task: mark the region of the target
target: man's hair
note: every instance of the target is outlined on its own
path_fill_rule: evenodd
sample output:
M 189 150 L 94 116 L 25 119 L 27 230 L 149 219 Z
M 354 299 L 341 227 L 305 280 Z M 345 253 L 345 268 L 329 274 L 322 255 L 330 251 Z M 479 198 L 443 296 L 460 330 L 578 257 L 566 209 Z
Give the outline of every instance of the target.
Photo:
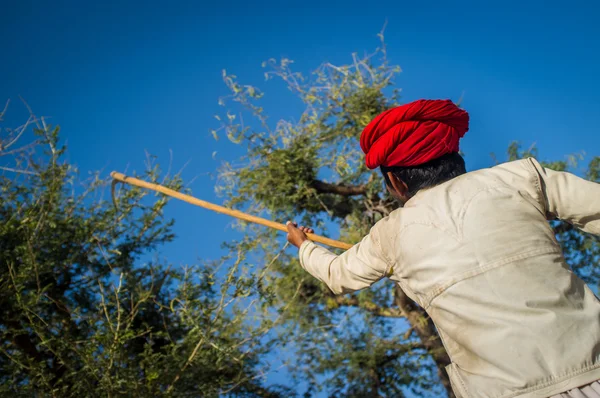
M 408 188 L 407 197 L 413 197 L 419 190 L 433 187 L 448 181 L 458 176 L 466 173 L 465 161 L 461 155 L 457 153 L 450 153 L 421 165 L 410 167 L 405 167 L 391 166 L 393 167 L 379 166 L 387 185 L 391 187 L 391 183 L 386 172 L 391 172 L 405 183 Z

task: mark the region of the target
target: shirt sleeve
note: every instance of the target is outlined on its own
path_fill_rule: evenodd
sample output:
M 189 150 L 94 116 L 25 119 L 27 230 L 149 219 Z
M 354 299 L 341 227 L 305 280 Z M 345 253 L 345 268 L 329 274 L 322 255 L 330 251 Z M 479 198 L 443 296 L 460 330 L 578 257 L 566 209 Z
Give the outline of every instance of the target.
M 361 242 L 355 245 L 347 251 L 338 256 L 326 249 L 308 240 L 301 245 L 299 252 L 300 263 L 303 268 L 313 276 L 326 284 L 336 294 L 348 293 L 366 288 L 388 275 L 392 268 L 389 261 L 385 257 L 381 247 L 378 233 L 374 226 L 367 236 L 363 238 Z
M 600 184 L 586 180 L 568 172 L 560 172 L 545 168 L 534 159 L 530 159 L 539 177 L 540 189 L 546 210 L 548 219 L 560 219 L 585 232 L 600 235 Z

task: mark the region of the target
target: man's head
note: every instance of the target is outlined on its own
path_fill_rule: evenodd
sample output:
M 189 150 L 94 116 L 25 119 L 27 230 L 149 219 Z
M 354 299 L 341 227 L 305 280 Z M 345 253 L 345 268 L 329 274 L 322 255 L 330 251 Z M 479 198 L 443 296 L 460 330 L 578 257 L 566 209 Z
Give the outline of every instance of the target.
M 404 202 L 419 190 L 440 184 L 465 172 L 464 160 L 458 155 L 459 141 L 469 129 L 469 115 L 449 100 L 419 100 L 414 102 L 391 109 L 377 116 L 363 131 L 360 138 L 360 144 L 364 153 L 367 167 L 371 169 L 380 168 L 384 175 L 388 188 L 395 197 Z
M 392 196 L 404 204 L 420 190 L 430 188 L 448 181 L 454 178 L 466 173 L 466 169 L 464 160 L 460 154 L 455 152 L 447 154 L 421 165 L 411 167 L 385 166 L 380 166 L 388 190 Z

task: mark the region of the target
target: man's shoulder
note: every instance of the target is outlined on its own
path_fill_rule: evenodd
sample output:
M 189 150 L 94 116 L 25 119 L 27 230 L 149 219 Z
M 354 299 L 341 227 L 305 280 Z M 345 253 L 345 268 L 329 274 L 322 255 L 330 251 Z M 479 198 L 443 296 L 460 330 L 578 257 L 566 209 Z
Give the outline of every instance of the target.
M 487 192 L 489 197 L 494 196 L 493 191 L 499 194 L 498 198 L 504 198 L 510 192 L 518 192 L 519 195 L 525 195 L 533 197 L 537 197 L 539 188 L 539 174 L 541 166 L 539 162 L 534 158 L 522 158 L 524 159 L 513 160 L 498 164 L 490 167 L 472 171 L 461 176 L 454 180 L 444 188 L 444 195 L 438 196 L 450 198 L 458 202 L 468 203 L 475 198 Z
M 532 163 L 538 163 L 536 159 L 532 157 L 526 157 L 528 158 L 517 159 L 498 163 L 492 166 L 487 167 L 478 169 L 471 171 L 466 174 L 477 173 L 483 173 L 493 171 L 502 171 L 519 170 L 524 169 L 530 170 Z
M 497 164 L 489 167 L 477 169 L 469 172 L 457 178 L 455 182 L 461 182 L 461 177 L 464 182 L 469 183 L 478 182 L 485 185 L 487 183 L 495 184 L 495 182 L 503 181 L 508 183 L 512 183 L 521 180 L 530 180 L 542 166 L 536 159 L 531 157 L 520 159 L 512 160 Z
M 500 163 L 490 167 L 470 171 L 445 183 L 427 190 L 412 203 L 413 206 L 443 208 L 447 210 L 449 206 L 456 210 L 482 192 L 497 189 L 504 190 L 530 191 L 535 190 L 537 160 L 531 158 L 526 158 Z

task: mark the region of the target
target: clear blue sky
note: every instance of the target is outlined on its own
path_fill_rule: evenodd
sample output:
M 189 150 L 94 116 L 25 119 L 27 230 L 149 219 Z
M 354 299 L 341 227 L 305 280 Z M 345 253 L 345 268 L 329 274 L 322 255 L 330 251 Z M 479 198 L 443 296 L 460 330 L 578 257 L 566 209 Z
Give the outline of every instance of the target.
M 489 152 L 502 153 L 512 140 L 538 144 L 542 158 L 556 158 L 584 150 L 590 155 L 600 155 L 600 115 L 599 6 L 590 1 L 511 1 L 493 2 L 480 1 L 310 2 L 263 2 L 229 1 L 220 5 L 184 1 L 105 2 L 4 0 L 0 13 L 0 102 L 12 97 L 11 119 L 25 115 L 17 99 L 21 94 L 37 113 L 60 125 L 70 148 L 70 159 L 83 170 L 142 170 L 146 150 L 168 163 L 169 149 L 173 151 L 175 170 L 190 160 L 183 177 L 200 177 L 191 185 L 195 195 L 215 202 L 214 181 L 209 176 L 222 160 L 232 159 L 241 152 L 224 140 L 215 142 L 208 130 L 217 126 L 212 116 L 221 110 L 217 103 L 218 96 L 228 94 L 220 76 L 223 68 L 239 76 L 242 81 L 260 85 L 266 93 L 266 110 L 275 117 L 298 117 L 299 107 L 276 82 L 263 82 L 262 60 L 283 55 L 295 60 L 297 69 L 307 72 L 324 61 L 347 62 L 352 52 L 372 51 L 378 44 L 376 36 L 387 18 L 386 36 L 390 60 L 404 68 L 397 82 L 403 90 L 405 102 L 419 98 L 458 98 L 465 91 L 464 106 L 471 114 L 471 129 L 461 144 L 471 170 L 491 165 Z M 228 218 L 173 202 L 167 213 L 177 219 L 178 240 L 162 252 L 175 264 L 194 262 L 198 258 L 216 258 L 221 254 L 220 243 L 233 237 Z

